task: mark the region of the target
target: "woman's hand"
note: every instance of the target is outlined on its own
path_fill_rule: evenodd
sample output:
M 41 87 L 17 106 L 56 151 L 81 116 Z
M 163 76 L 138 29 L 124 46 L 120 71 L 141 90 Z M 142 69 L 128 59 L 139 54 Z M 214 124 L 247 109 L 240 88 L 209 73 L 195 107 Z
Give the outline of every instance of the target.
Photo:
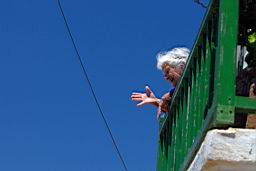
M 132 101 L 136 101 L 140 102 L 136 105 L 138 106 L 142 106 L 146 104 L 150 104 L 158 107 L 159 105 L 159 99 L 156 98 L 154 94 L 147 85 L 145 88 L 145 93 L 135 93 L 137 92 L 132 93 L 131 97 Z

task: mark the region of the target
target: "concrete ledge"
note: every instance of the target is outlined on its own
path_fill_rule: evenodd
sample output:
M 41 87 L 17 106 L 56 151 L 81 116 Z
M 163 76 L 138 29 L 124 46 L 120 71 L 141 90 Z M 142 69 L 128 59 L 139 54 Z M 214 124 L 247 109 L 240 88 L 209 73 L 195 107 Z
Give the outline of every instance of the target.
M 203 143 L 202 144 L 197 154 L 188 171 L 256 171 L 256 129 L 235 129 L 231 128 L 227 130 L 212 130 L 208 132 Z

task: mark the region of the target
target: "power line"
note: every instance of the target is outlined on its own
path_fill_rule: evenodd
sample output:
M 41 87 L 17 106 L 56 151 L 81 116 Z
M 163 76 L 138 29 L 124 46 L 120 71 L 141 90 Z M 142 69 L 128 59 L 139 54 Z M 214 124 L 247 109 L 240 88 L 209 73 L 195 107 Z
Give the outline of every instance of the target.
M 207 6 L 203 4 L 200 0 L 195 0 L 193 1 L 201 6 L 201 7 L 206 8 L 207 8 Z
M 58 5 L 60 9 L 62 16 L 64 20 L 65 24 L 66 27 L 71 40 L 75 51 L 79 61 L 81 67 L 88 83 L 91 91 L 93 95 L 95 101 L 101 115 L 107 129 L 113 143 L 113 144 L 125 170 L 128 171 L 127 167 L 122 156 L 120 151 L 115 140 L 109 125 L 106 119 L 98 101 L 94 90 L 91 83 L 88 75 L 83 63 L 77 47 L 75 43 L 74 39 L 71 32 L 66 18 L 61 4 L 60 1 L 61 0 L 58 0 Z

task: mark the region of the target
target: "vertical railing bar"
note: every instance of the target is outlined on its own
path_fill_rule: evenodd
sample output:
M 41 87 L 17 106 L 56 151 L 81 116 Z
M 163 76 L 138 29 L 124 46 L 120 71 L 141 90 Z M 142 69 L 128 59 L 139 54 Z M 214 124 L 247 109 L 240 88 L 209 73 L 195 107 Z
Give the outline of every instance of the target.
M 196 56 L 194 56 L 194 78 L 193 76 L 194 80 L 194 88 L 192 89 L 193 93 L 193 109 L 192 113 L 193 117 L 193 126 L 192 143 L 193 143 L 197 133 L 197 128 L 198 124 L 197 126 L 198 116 L 198 107 L 197 105 L 199 100 L 198 95 L 198 85 L 199 73 L 198 75 L 199 67 L 197 62 L 198 60 L 198 46 L 196 49 Z
M 169 125 L 169 133 L 170 131 L 169 136 L 168 142 L 170 143 L 168 143 L 169 145 L 168 151 L 169 155 L 167 162 L 168 162 L 167 169 L 169 171 L 173 170 L 172 169 L 172 158 L 173 154 L 171 152 L 173 147 L 174 148 L 172 144 L 172 136 L 173 132 L 172 127 L 172 117 L 169 117 L 168 121 Z
M 166 171 L 168 168 L 169 161 L 168 161 L 170 157 L 169 156 L 169 136 L 170 126 L 169 122 L 167 122 L 166 131 L 166 145 L 165 143 L 166 150 L 165 148 L 166 154 L 165 153 L 166 161 Z
M 188 123 L 187 118 L 187 112 L 188 108 L 187 110 L 188 93 L 189 89 L 188 80 L 189 79 L 185 78 L 184 94 L 183 103 L 183 111 L 182 122 L 184 123 L 183 126 L 183 141 L 184 139 L 182 148 L 183 150 L 183 154 L 182 152 L 183 157 L 184 159 L 184 157 L 187 152 L 187 134 L 188 130 L 187 123 Z
M 197 132 L 198 135 L 198 133 L 202 127 L 203 121 L 203 109 L 205 105 L 204 97 L 205 93 L 204 88 L 205 85 L 202 83 L 204 83 L 205 73 L 205 66 L 204 49 L 204 41 L 205 33 L 202 34 L 202 39 L 200 49 L 200 54 L 199 52 L 200 59 L 199 63 L 201 67 L 200 68 L 200 73 L 199 71 L 200 75 L 199 88 L 199 94 L 200 100 L 198 106 L 199 106 L 198 108 L 199 120 L 199 124 Z
M 196 134 L 194 135 L 194 139 L 195 139 L 201 127 L 201 108 L 202 98 L 201 85 L 203 85 L 199 83 L 202 83 L 202 70 L 203 68 L 201 64 L 202 62 L 202 49 L 201 45 L 202 41 L 202 37 L 201 36 L 201 41 L 199 47 L 198 45 L 197 56 L 197 63 L 198 67 L 197 72 L 197 92 L 196 96 L 197 101 L 196 105 L 197 107 L 196 114 L 197 112 L 196 120 L 197 118 L 196 124 L 197 122 L 196 127 Z
M 178 126 L 178 152 L 177 165 L 177 169 L 179 169 L 182 161 L 182 141 L 183 143 L 182 138 L 183 131 L 182 129 L 183 127 L 181 126 L 185 123 L 182 123 L 183 111 L 183 103 L 182 105 L 183 101 L 184 86 L 184 82 L 183 81 L 180 91 L 180 96 L 178 104 L 179 104 L 178 121 L 177 128 Z
M 186 126 L 187 130 L 186 135 L 187 139 L 186 137 L 187 141 L 185 142 L 186 144 L 186 152 L 188 152 L 190 145 L 189 146 L 189 141 L 191 129 L 189 129 L 191 124 L 189 118 L 190 120 L 189 112 L 191 111 L 190 107 L 191 93 L 191 87 L 192 83 L 191 81 L 193 80 L 189 79 L 188 80 L 189 85 L 188 83 L 187 99 L 187 106 L 186 121 Z M 188 70 L 191 71 L 191 69 Z M 190 71 L 189 73 L 191 73 Z M 191 78 L 190 76 L 189 78 Z
M 175 120 L 175 131 L 176 129 L 175 133 L 176 131 L 175 138 L 175 170 L 177 170 L 179 163 L 178 164 L 179 158 L 179 132 L 180 132 L 178 123 L 179 119 L 179 104 L 180 98 L 179 96 L 176 103 Z
M 184 157 L 186 149 L 185 145 L 186 139 L 186 112 L 185 113 L 186 109 L 186 105 L 185 101 L 186 97 L 186 91 L 185 91 L 187 88 L 187 80 L 185 77 L 184 82 L 184 87 L 181 93 L 182 101 L 181 112 L 182 110 L 180 119 L 181 131 L 181 145 L 180 150 L 181 162 L 181 164 L 184 159 Z
M 189 106 L 190 110 L 188 114 L 189 126 L 190 129 L 189 130 L 188 147 L 189 148 L 191 147 L 193 140 L 193 131 L 194 127 L 193 123 L 194 125 L 194 119 L 193 121 L 194 117 L 193 115 L 194 113 L 194 93 L 193 88 L 195 87 L 194 82 L 195 82 L 194 77 L 194 73 L 193 71 L 194 67 L 193 65 L 191 72 L 191 81 L 190 96 L 190 105 L 189 103 L 190 107 Z
M 175 135 L 175 131 L 174 118 L 174 111 L 175 110 L 171 110 L 170 114 L 172 115 L 170 117 L 171 121 L 170 119 L 172 129 L 172 133 L 171 146 L 172 146 L 171 151 L 171 155 L 170 162 L 171 160 L 170 166 L 171 164 L 171 170 L 174 171 L 174 161 L 175 157 L 174 155 L 175 147 L 175 143 L 174 145 L 175 137 L 174 139 Z M 174 109 L 174 107 L 172 108 Z
M 166 128 L 167 128 L 166 126 L 163 130 L 162 134 L 163 136 L 163 149 L 162 153 L 163 159 L 163 168 L 166 168 Z

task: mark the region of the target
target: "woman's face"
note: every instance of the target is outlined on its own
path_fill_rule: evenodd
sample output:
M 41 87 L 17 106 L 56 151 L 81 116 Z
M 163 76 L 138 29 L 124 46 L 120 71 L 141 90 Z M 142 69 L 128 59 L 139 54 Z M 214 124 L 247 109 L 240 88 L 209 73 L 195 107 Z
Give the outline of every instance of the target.
M 176 86 L 179 79 L 181 75 L 182 71 L 183 70 L 179 68 L 174 66 L 170 66 L 169 64 L 164 64 L 162 67 L 163 74 L 166 81 L 170 82 L 173 86 Z

